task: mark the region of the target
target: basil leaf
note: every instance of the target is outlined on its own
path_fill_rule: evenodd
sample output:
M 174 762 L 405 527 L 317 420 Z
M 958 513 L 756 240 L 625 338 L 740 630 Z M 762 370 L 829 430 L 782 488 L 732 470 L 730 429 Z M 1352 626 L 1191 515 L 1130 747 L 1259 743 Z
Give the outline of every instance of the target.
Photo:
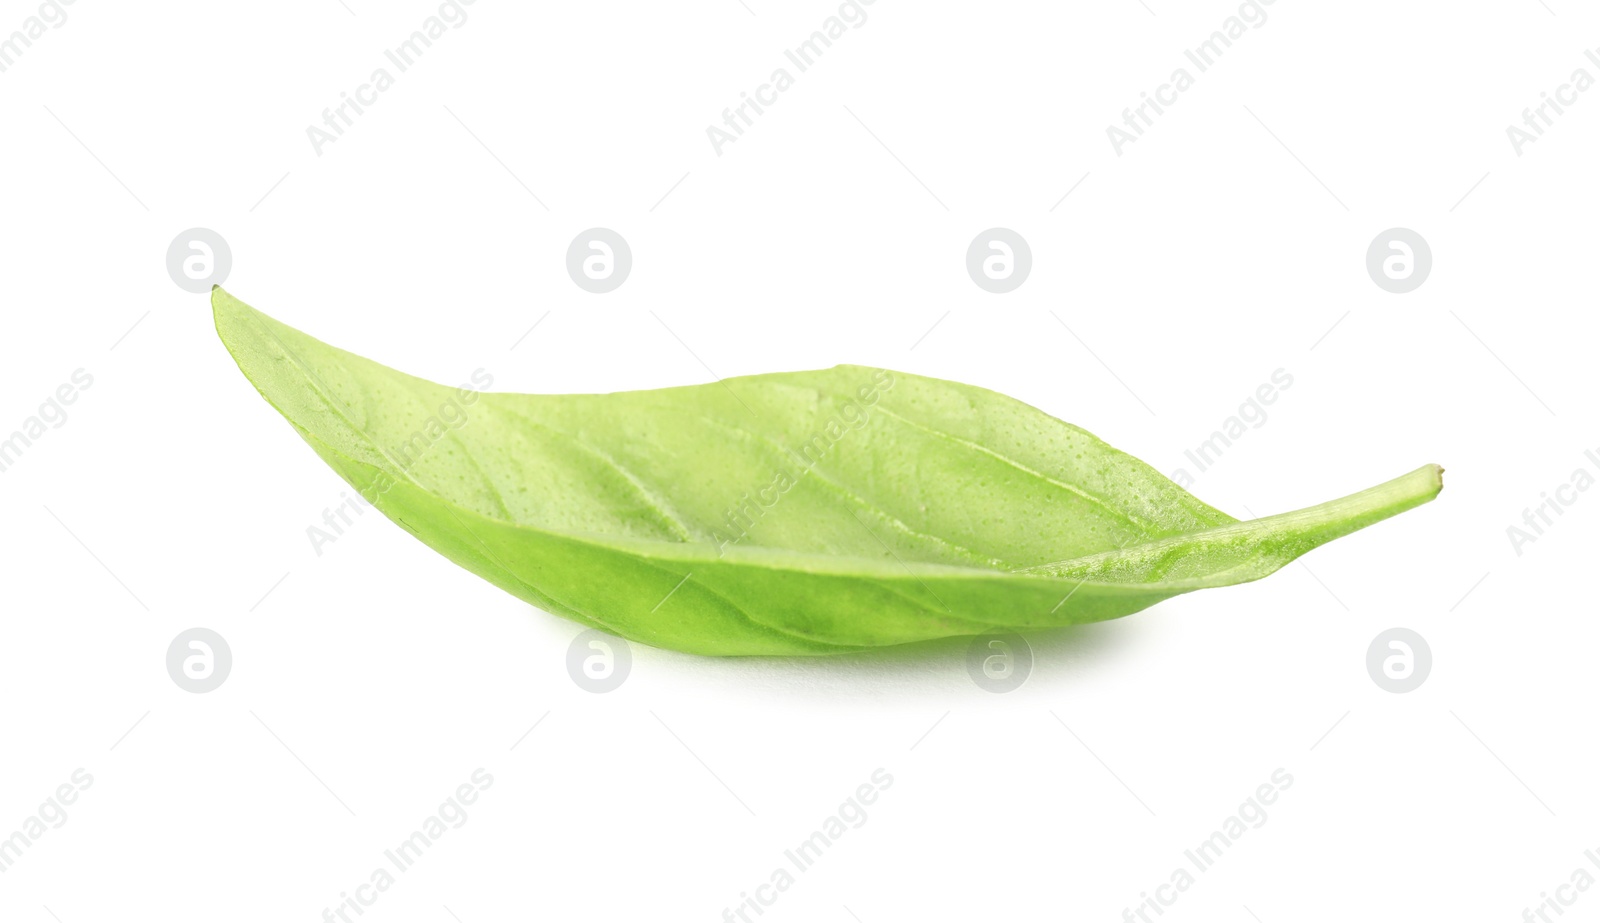
M 245 375 L 326 462 L 389 517 L 451 560 L 534 605 L 642 643 L 703 654 L 818 654 L 962 635 L 1035 629 L 1121 617 L 1183 592 L 1256 580 L 1323 543 L 1426 502 L 1440 491 L 1442 470 L 1433 464 L 1373 488 L 1306 510 L 1242 522 L 1201 502 L 1147 465 L 1075 427 L 995 392 L 951 382 L 857 366 L 730 379 L 705 385 L 600 395 L 484 394 L 432 384 L 319 342 L 215 289 L 212 300 L 218 333 Z

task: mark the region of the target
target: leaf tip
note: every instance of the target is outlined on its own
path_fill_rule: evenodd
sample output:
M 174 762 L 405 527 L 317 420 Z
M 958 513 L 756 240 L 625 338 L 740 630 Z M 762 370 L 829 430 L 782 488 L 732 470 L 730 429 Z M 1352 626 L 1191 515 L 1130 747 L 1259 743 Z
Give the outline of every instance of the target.
M 220 333 L 224 320 L 250 313 L 254 313 L 251 308 L 219 285 L 213 285 L 211 292 L 211 304 L 213 311 L 213 316 Z

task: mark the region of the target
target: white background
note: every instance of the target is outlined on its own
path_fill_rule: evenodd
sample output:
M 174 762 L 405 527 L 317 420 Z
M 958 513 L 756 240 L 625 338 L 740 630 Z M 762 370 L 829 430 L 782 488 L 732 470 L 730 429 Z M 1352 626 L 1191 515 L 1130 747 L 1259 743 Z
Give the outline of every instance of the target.
M 81 0 L 0 77 L 4 434 L 81 367 L 94 377 L 67 418 L 0 476 L 0 838 L 12 834 L 80 766 L 95 783 L 0 879 L 0 920 L 320 920 L 480 766 L 495 783 L 363 921 L 720 920 L 880 766 L 895 782 L 761 920 L 1121 919 L 1280 766 L 1295 782 L 1162 921 L 1518 920 L 1600 848 L 1592 732 L 1597 621 L 1591 583 L 1600 495 L 1587 492 L 1519 556 L 1506 529 L 1592 461 L 1599 92 L 1589 91 L 1518 157 L 1505 133 L 1600 47 L 1600 16 L 1571 0 L 1471 4 L 1281 1 L 1119 158 L 1104 133 L 1238 8 L 1227 3 L 878 3 L 720 157 L 704 134 L 837 7 L 823 2 L 528 4 L 483 0 L 319 157 L 305 133 L 438 6 L 321 0 L 263 4 Z M 231 292 L 294 327 L 404 370 L 453 385 L 483 367 L 502 391 L 611 391 L 856 361 L 986 386 L 1035 404 L 1170 472 L 1278 368 L 1295 383 L 1191 489 L 1235 516 L 1298 509 L 1437 461 L 1449 470 L 1437 502 L 1324 548 L 1262 583 L 1181 597 L 1124 620 L 1031 636 L 1036 668 L 1020 691 L 991 695 L 967 678 L 962 641 L 835 660 L 708 660 L 635 646 L 629 680 L 607 696 L 579 690 L 563 664 L 577 625 L 529 608 L 370 515 L 317 557 L 305 532 L 347 489 L 253 392 L 213 334 L 206 297 L 179 291 L 163 266 L 169 241 L 199 225 L 232 243 Z M 632 243 L 633 275 L 611 295 L 583 293 L 564 273 L 567 243 L 592 226 L 612 227 Z M 193 625 L 220 631 L 234 651 L 233 674 L 209 695 L 179 690 L 163 665 L 169 641 Z M 1418 630 L 1433 648 L 1433 674 L 1412 694 L 1385 693 L 1366 674 L 1366 646 L 1393 625 Z M 987 295 L 965 275 L 967 243 L 997 225 L 1032 243 L 1033 275 L 1013 294 Z M 1373 236 L 1402 225 L 1432 244 L 1432 277 L 1406 296 L 1380 291 L 1363 266 Z M 38 4 L 4 0 L 0 34 L 21 25 Z M 1572 909 L 1600 913 L 1600 891 Z

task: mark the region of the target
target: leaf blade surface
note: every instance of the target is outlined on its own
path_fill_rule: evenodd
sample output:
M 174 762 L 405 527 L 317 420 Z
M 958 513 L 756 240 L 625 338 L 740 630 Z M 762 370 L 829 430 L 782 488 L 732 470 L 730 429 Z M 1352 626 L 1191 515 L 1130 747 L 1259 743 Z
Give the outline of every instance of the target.
M 219 288 L 212 298 L 218 333 L 246 376 L 326 462 L 390 518 L 456 563 L 537 606 L 644 643 L 705 654 L 817 654 L 994 631 L 1032 629 L 1118 617 L 1191 590 L 1259 579 L 1316 546 L 1431 499 L 1440 485 L 1437 465 L 1311 510 L 1243 523 L 1211 507 L 1146 465 L 1080 429 L 995 391 L 859 366 L 735 378 L 706 385 L 595 395 L 484 394 L 434 384 L 335 348 L 257 312 Z

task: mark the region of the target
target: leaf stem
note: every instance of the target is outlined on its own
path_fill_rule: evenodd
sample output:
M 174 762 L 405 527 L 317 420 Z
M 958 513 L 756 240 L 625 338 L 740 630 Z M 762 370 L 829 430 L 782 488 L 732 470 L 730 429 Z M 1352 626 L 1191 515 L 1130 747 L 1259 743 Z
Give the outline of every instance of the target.
M 1442 489 L 1443 468 L 1436 464 L 1428 464 L 1406 474 L 1370 488 L 1307 508 L 1237 524 L 1256 530 L 1273 527 L 1315 538 L 1318 544 L 1343 536 L 1432 500 Z M 1229 526 L 1215 531 L 1223 532 L 1237 527 Z
M 1226 585 L 1260 578 L 1313 548 L 1432 500 L 1442 489 L 1442 468 L 1434 463 L 1370 488 L 1304 509 L 1226 525 L 1079 558 L 1022 569 L 1015 573 L 1090 580 L 1114 579 L 1118 582 L 1184 584 L 1189 588 Z

